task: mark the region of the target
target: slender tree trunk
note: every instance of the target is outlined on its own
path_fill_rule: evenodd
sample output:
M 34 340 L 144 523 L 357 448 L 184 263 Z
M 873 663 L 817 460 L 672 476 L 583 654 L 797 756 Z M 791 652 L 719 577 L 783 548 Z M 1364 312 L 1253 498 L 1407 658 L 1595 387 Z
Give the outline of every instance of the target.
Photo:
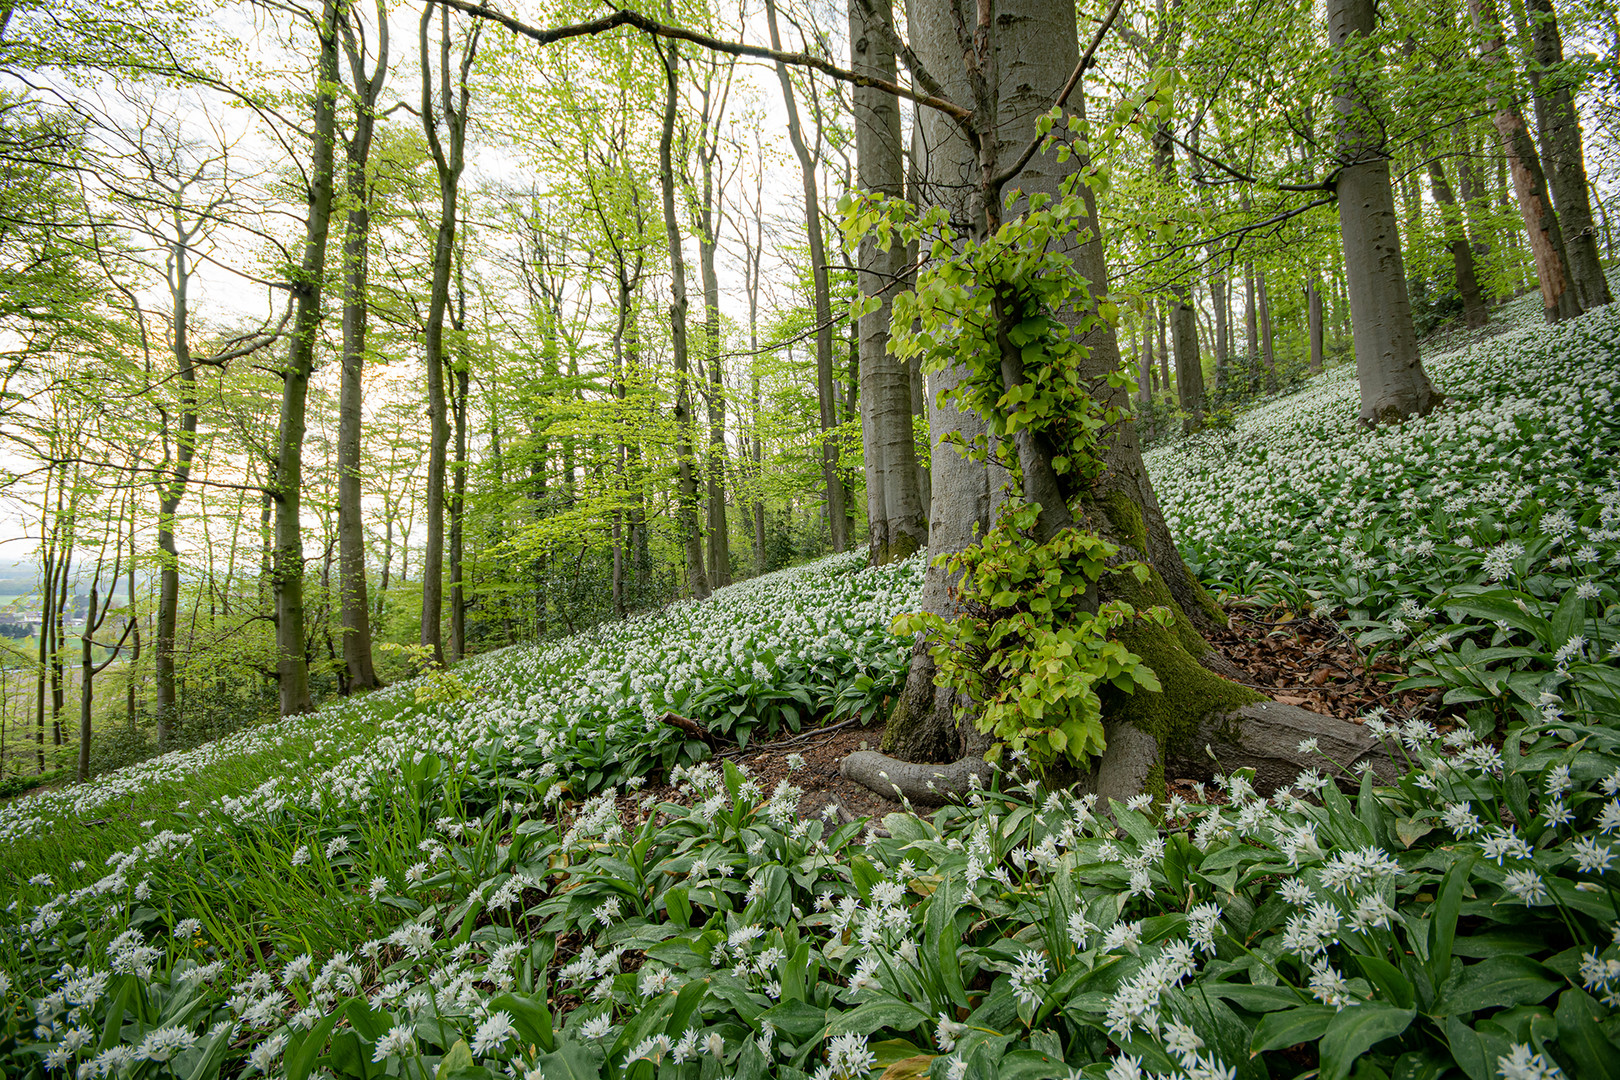
M 1468 242 L 1462 216 L 1440 160 L 1437 156 L 1430 156 L 1428 165 L 1432 194 L 1441 211 L 1452 256 L 1456 283 L 1463 302 L 1465 325 L 1476 328 L 1486 325 L 1489 317 L 1477 278 L 1473 251 Z M 1425 147 L 1425 152 L 1432 153 L 1432 149 Z
M 449 8 L 425 6 L 419 24 L 420 57 L 423 72 L 421 110 L 423 126 L 438 177 L 440 204 L 431 275 L 428 312 L 424 328 L 427 403 L 430 427 L 425 506 L 426 523 L 422 573 L 422 608 L 420 644 L 430 651 L 432 663 L 443 665 L 442 621 L 444 588 L 445 501 L 448 446 L 451 434 L 444 377 L 448 356 L 444 343 L 457 224 L 459 182 L 464 166 L 465 133 L 470 104 L 468 74 L 477 50 L 482 21 L 474 21 L 462 53 L 456 85 L 451 83 Z M 436 13 L 440 19 L 436 65 L 429 41 L 428 29 Z M 439 100 L 434 99 L 433 69 L 438 68 Z M 440 140 L 440 121 L 445 125 L 447 139 Z
M 279 707 L 282 717 L 313 710 L 306 655 L 301 508 L 302 448 L 306 426 L 306 404 L 321 313 L 321 296 L 333 199 L 337 60 L 336 0 L 325 0 L 318 29 L 320 47 L 314 103 L 312 164 L 309 174 L 308 206 L 303 260 L 292 290 L 296 299 L 289 351 L 284 370 L 274 474 L 270 489 L 274 504 L 274 551 L 271 577 L 276 601 Z
M 1552 0 L 1525 0 L 1529 10 L 1529 34 L 1533 52 L 1532 81 L 1534 85 L 1539 139 L 1550 191 L 1565 242 L 1568 262 L 1582 308 L 1590 309 L 1613 301 L 1600 261 L 1579 123 L 1574 103 L 1575 76 L 1565 63 L 1561 36 Z
M 169 286 L 172 309 L 171 346 L 178 386 L 180 414 L 174 433 L 173 459 L 158 492 L 157 539 L 160 560 L 154 677 L 158 752 L 166 752 L 179 720 L 175 672 L 179 582 L 179 556 L 175 534 L 175 517 L 186 491 L 195 450 L 198 415 L 195 368 L 189 340 L 189 284 L 192 273 L 189 248 L 182 225 L 176 218 L 176 238 L 170 248 Z
M 1252 263 L 1246 263 L 1244 280 L 1245 304 L 1246 354 L 1244 363 L 1247 391 L 1252 394 L 1258 392 L 1259 386 L 1260 357 L 1258 312 L 1256 302 L 1255 273 Z
M 833 430 L 838 424 L 833 359 L 833 332 L 826 252 L 822 229 L 815 161 L 805 140 L 792 84 L 786 64 L 777 63 L 776 67 L 784 98 L 789 137 L 801 168 L 809 251 L 812 268 L 816 325 L 816 367 L 822 441 L 822 476 L 826 491 L 826 507 L 832 548 L 836 552 L 847 551 L 849 544 L 843 482 L 840 477 L 838 445 Z M 766 14 L 773 49 L 781 49 L 774 0 L 766 0 Z
M 707 490 L 708 577 L 712 589 L 731 583 L 731 565 L 725 472 L 728 459 L 725 442 L 725 392 L 720 333 L 720 291 L 716 263 L 718 240 L 713 203 L 716 199 L 712 154 L 702 154 L 702 196 L 698 240 L 704 303 L 703 341 L 708 378 L 707 398 L 708 449 L 705 467 Z
M 1141 322 L 1141 337 L 1139 353 L 1140 382 L 1138 388 L 1138 402 L 1146 406 L 1152 399 L 1154 378 L 1155 380 L 1151 312 L 1151 308 L 1144 304 Z
M 672 150 L 677 103 L 678 43 L 670 41 L 663 56 L 666 79 L 666 93 L 659 149 L 661 194 L 669 259 L 671 264 L 671 335 L 676 384 L 674 412 L 678 469 L 677 519 L 685 547 L 688 588 L 694 598 L 705 599 L 710 593 L 697 517 L 698 493 L 693 456 L 693 423 L 691 413 L 687 328 L 688 302 L 681 239 L 675 205 L 675 179 Z
M 1267 393 L 1276 393 L 1279 385 L 1276 369 L 1274 343 L 1274 329 L 1270 311 L 1266 276 L 1263 271 L 1258 274 L 1256 282 L 1259 320 L 1260 325 L 1261 356 L 1263 363 L 1265 388 Z
M 1182 429 L 1186 435 L 1195 432 L 1203 425 L 1204 389 L 1202 369 L 1190 284 L 1183 278 L 1172 288 L 1169 321 L 1175 361 L 1178 404 L 1184 416 Z M 1155 168 L 1160 181 L 1169 193 L 1178 194 L 1178 181 L 1171 130 L 1168 123 L 1163 123 L 1155 131 L 1153 138 Z
M 1391 191 L 1388 160 L 1374 103 L 1368 99 L 1354 55 L 1373 31 L 1375 22 L 1374 0 L 1328 0 L 1329 40 L 1337 52 L 1334 106 L 1337 116 L 1336 147 L 1340 167 L 1336 192 L 1343 240 L 1363 424 L 1380 424 L 1426 414 L 1441 402 L 1425 375 L 1419 357 Z
M 452 663 L 461 661 L 467 654 L 465 589 L 464 582 L 464 542 L 468 455 L 468 404 L 470 372 L 470 359 L 463 348 L 453 370 L 453 391 L 451 404 L 453 419 L 454 463 L 449 504 L 449 587 L 450 641 L 449 656 Z
M 364 70 L 364 53 L 347 10 L 344 15 L 344 45 L 356 94 L 356 110 L 353 133 L 346 147 L 345 182 L 348 211 L 343 253 L 342 352 L 337 435 L 337 506 L 339 599 L 343 659 L 351 692 L 380 686 L 373 660 L 362 503 L 361 456 L 363 379 L 369 306 L 367 293 L 370 221 L 369 190 L 366 177 L 375 124 L 375 108 L 388 70 L 388 18 L 379 1 L 377 23 L 377 62 L 369 77 Z
M 1523 118 L 1505 86 L 1507 60 L 1503 46 L 1501 26 L 1493 0 L 1468 0 L 1468 7 L 1475 30 L 1480 38 L 1480 53 L 1487 66 L 1488 104 L 1494 111 L 1493 121 L 1513 180 L 1513 186 L 1524 221 L 1542 295 L 1546 320 L 1553 323 L 1582 313 L 1570 271 L 1563 236 L 1548 189 L 1540 158 Z
M 1324 316 L 1319 274 L 1313 265 L 1310 272 L 1310 277 L 1306 287 L 1310 355 L 1309 370 L 1313 373 L 1319 373 L 1323 369 L 1325 358 L 1324 325 Z

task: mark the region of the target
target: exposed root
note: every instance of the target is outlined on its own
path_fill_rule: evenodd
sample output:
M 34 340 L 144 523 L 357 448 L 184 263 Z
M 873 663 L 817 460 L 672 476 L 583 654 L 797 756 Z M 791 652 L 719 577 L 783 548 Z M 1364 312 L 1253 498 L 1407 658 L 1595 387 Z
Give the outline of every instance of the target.
M 1204 717 L 1193 736 L 1169 748 L 1166 765 L 1182 776 L 1207 776 L 1214 767 L 1224 772 L 1253 768 L 1255 789 L 1265 795 L 1291 785 L 1301 772 L 1309 769 L 1340 778 L 1353 775 L 1357 765 L 1366 761 L 1380 779 L 1391 782 L 1403 772 L 1384 744 L 1370 737 L 1360 725 L 1294 706 L 1267 700 L 1242 706 L 1229 713 Z M 1317 749 L 1301 751 L 1299 745 L 1313 741 Z
M 979 756 L 966 756 L 948 764 L 907 762 L 876 751 L 863 750 L 850 753 L 839 763 L 842 777 L 856 782 L 887 798 L 908 800 L 915 805 L 936 805 L 964 800 L 973 789 L 970 777 L 977 777 L 981 788 L 988 787 L 993 771 L 991 765 Z

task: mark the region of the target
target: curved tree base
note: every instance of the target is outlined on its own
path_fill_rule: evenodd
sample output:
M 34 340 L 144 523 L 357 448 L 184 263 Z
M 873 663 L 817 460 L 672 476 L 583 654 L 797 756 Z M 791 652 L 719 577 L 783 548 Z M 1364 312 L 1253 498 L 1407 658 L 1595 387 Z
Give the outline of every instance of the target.
M 1109 725 L 1106 750 L 1093 769 L 1073 778 L 1079 790 L 1122 801 L 1145 791 L 1163 795 L 1163 778 L 1168 770 L 1176 775 L 1206 779 L 1215 773 L 1252 769 L 1254 788 L 1264 796 L 1292 785 L 1301 773 L 1310 769 L 1340 779 L 1355 775 L 1359 767 L 1369 767 L 1382 779 L 1393 780 L 1401 770 L 1384 745 L 1370 737 L 1360 725 L 1278 702 L 1260 701 L 1207 712 L 1185 734 L 1166 745 L 1134 723 Z M 876 751 L 856 751 L 844 757 L 839 773 L 883 796 L 929 806 L 964 800 L 975 788 L 988 788 L 994 768 L 979 755 L 967 755 L 947 764 L 907 762 Z M 1300 744 L 1312 741 L 1317 749 L 1301 751 Z

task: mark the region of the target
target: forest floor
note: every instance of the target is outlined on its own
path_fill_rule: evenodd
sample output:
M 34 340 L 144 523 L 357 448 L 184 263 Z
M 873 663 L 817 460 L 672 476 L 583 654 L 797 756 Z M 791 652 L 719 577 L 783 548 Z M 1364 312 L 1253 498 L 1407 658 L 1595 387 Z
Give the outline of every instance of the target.
M 1400 719 L 1422 716 L 1432 719 L 1437 696 L 1416 692 L 1393 695 L 1389 685 L 1406 673 L 1400 666 L 1382 657 L 1367 665 L 1367 657 L 1333 620 L 1299 618 L 1286 611 L 1238 602 L 1228 604 L 1229 628 L 1210 636 L 1210 642 L 1248 676 L 1245 684 L 1280 701 L 1355 722 L 1379 708 Z M 904 807 L 844 777 L 838 772 L 842 758 L 853 751 L 880 747 L 885 729 L 882 721 L 863 727 L 849 720 L 825 728 L 814 727 L 784 738 L 753 741 L 745 748 L 719 751 L 717 758 L 743 763 L 765 792 L 784 779 L 802 788 L 798 814 L 807 818 L 822 814 L 830 803 L 839 806 L 841 821 L 868 816 L 875 821 Z M 631 802 L 650 794 L 659 801 L 688 801 L 674 784 L 658 784 L 625 799 Z M 1191 779 L 1170 778 L 1172 789 L 1191 787 Z

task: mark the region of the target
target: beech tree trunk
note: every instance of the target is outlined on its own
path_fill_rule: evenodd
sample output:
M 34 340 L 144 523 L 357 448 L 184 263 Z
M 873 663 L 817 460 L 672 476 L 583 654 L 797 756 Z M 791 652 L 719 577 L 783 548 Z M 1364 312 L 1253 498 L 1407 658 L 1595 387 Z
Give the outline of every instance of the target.
M 1035 533 L 1049 537 L 1072 521 L 1117 541 L 1152 568 L 1148 587 L 1156 601 L 1176 611 L 1175 632 L 1132 637 L 1127 645 L 1147 657 L 1168 688 L 1165 696 L 1142 693 L 1108 704 L 1115 730 L 1126 730 L 1160 705 L 1202 716 L 1228 698 L 1250 700 L 1196 662 L 1208 649 L 1194 627 L 1224 618 L 1189 575 L 1169 537 L 1142 464 L 1134 425 L 1126 420 L 1104 450 L 1105 472 L 1090 490 L 1069 492 L 1056 474 L 1041 442 L 1022 430 L 1014 440 L 1027 499 L 1041 506 Z M 928 149 L 926 196 L 946 206 L 953 221 L 983 229 L 985 212 L 971 179 L 995 168 L 998 157 L 1017 153 L 1078 62 L 1073 0 L 1025 0 L 1004 5 L 994 32 L 988 101 L 978 100 L 975 122 L 983 140 L 977 160 L 958 130 L 938 115 L 918 115 Z M 1010 477 L 964 459 L 941 440 L 952 429 L 970 439 L 984 428 L 982 417 L 936 406 L 933 414 L 935 483 L 930 551 L 937 556 L 976 543 L 1004 499 Z M 885 735 L 884 750 L 915 761 L 948 760 L 983 749 L 984 737 L 962 720 L 969 711 L 931 681 L 933 666 L 920 646 Z M 910 20 L 914 50 L 954 100 L 975 100 L 962 66 L 954 16 L 945 3 L 914 7 Z M 1121 363 L 1113 330 L 1105 324 L 1083 338 L 1091 350 L 1081 374 L 1110 405 L 1125 406 L 1125 390 L 1106 386 L 1105 378 Z M 1055 155 L 1036 155 L 1008 185 L 1026 193 L 1053 192 L 1068 172 L 1086 167 L 1084 154 L 1058 164 Z M 1069 253 L 1096 296 L 1106 292 L 1106 275 L 1093 198 L 1084 193 L 1092 234 Z M 941 568 L 930 566 L 921 601 L 929 611 L 952 614 L 950 587 Z M 1002 376 L 1009 386 L 1021 378 L 1016 350 L 1003 351 Z M 929 388 L 937 393 L 962 374 L 948 369 Z M 1101 598 L 1125 585 L 1113 574 Z M 1082 95 L 1070 102 L 1083 119 Z M 867 781 L 882 790 L 873 771 Z
M 716 144 L 700 147 L 702 193 L 695 211 L 704 302 L 703 339 L 703 360 L 707 367 L 707 389 L 708 449 L 705 467 L 707 494 L 707 572 L 711 589 L 731 583 L 731 563 L 725 475 L 728 459 L 725 443 L 725 390 L 720 350 L 720 292 L 716 263 L 718 239 L 714 166 L 719 134 L 715 133 Z M 724 107 L 722 101 L 716 115 L 710 117 L 710 89 L 704 88 L 705 109 L 702 139 L 708 140 L 711 126 L 718 127 Z
M 800 164 L 809 252 L 812 268 L 816 325 L 816 370 L 822 441 L 822 470 L 831 545 L 835 553 L 848 550 L 848 518 L 843 483 L 839 475 L 839 453 L 833 429 L 838 425 L 836 392 L 833 365 L 833 330 L 827 264 L 816 173 L 817 162 L 805 140 L 792 84 L 786 64 L 778 63 L 776 68 L 784 99 L 790 141 Z M 774 0 L 766 0 L 766 13 L 772 48 L 781 50 Z
M 1581 309 L 1570 271 L 1563 234 L 1554 209 L 1540 158 L 1522 115 L 1507 89 L 1506 59 L 1500 22 L 1493 0 L 1468 0 L 1468 7 L 1488 72 L 1488 106 L 1494 110 L 1493 120 L 1513 182 L 1513 187 L 1524 222 L 1542 294 L 1546 321 L 1554 322 L 1580 315 Z
M 1472 248 L 1469 244 L 1462 215 L 1439 158 L 1431 155 L 1428 165 L 1432 194 L 1441 211 L 1452 256 L 1456 283 L 1463 303 L 1465 324 L 1473 329 L 1487 324 L 1489 316 L 1478 281 Z M 1425 146 L 1425 152 L 1432 153 L 1432 149 Z
M 1267 393 L 1276 393 L 1279 387 L 1276 369 L 1274 340 L 1274 327 L 1271 317 L 1266 277 L 1263 271 L 1257 275 L 1256 282 L 1262 362 L 1264 373 L 1264 384 Z
M 672 149 L 677 101 L 679 58 L 678 43 L 671 41 L 660 49 L 666 76 L 666 96 L 659 147 L 660 185 L 668 254 L 671 265 L 671 341 L 676 383 L 674 414 L 676 429 L 676 455 L 678 464 L 677 519 L 685 550 L 688 590 L 693 597 L 704 600 L 710 593 L 698 520 L 698 489 L 694 458 L 694 430 L 692 414 L 687 325 L 688 301 L 680 231 L 675 205 L 675 178 Z
M 269 492 L 274 504 L 274 533 L 271 578 L 275 600 L 279 710 L 283 717 L 313 710 L 306 655 L 301 511 L 302 447 L 305 433 L 307 397 L 321 315 L 321 298 L 333 199 L 337 61 L 336 0 L 325 0 L 317 31 L 320 42 L 314 98 L 312 156 L 307 197 L 306 235 L 301 266 L 292 287 L 295 303 L 288 356 L 284 367 L 276 452 Z
M 1362 76 L 1372 59 L 1364 54 L 1376 20 L 1373 0 L 1330 0 L 1328 8 L 1329 38 L 1336 52 L 1334 106 L 1337 115 L 1336 150 L 1340 168 L 1336 188 L 1361 401 L 1360 422 L 1370 426 L 1428 414 L 1441 400 L 1423 371 L 1418 351 L 1390 183 L 1389 164 L 1378 114 Z
M 1172 290 L 1169 322 L 1176 369 L 1176 383 L 1179 407 L 1184 414 L 1183 430 L 1186 435 L 1195 432 L 1203 425 L 1204 387 L 1195 312 L 1192 306 L 1190 284 L 1183 278 Z M 1163 123 L 1154 132 L 1154 159 L 1160 180 L 1171 193 L 1177 192 L 1178 182 L 1171 131 L 1169 123 Z
M 1580 305 L 1587 309 L 1611 303 L 1613 299 L 1600 261 L 1579 123 L 1574 104 L 1574 75 L 1565 64 L 1560 32 L 1552 0 L 1526 0 L 1529 13 L 1529 32 L 1535 65 L 1531 70 L 1535 90 L 1539 140 L 1551 195 L 1555 205 Z
M 196 446 L 198 417 L 196 373 L 189 337 L 189 285 L 192 272 L 189 257 L 189 236 L 181 231 L 171 246 L 169 281 L 172 310 L 171 352 L 174 359 L 180 398 L 180 413 L 174 433 L 174 450 L 166 481 L 159 484 L 159 504 L 156 524 L 160 562 L 154 674 L 154 691 L 158 750 L 165 751 L 176 732 L 179 720 L 175 662 L 179 583 L 179 557 L 175 533 L 175 516 L 185 495 Z
M 363 378 L 369 305 L 367 294 L 370 209 L 366 174 L 375 126 L 375 108 L 388 71 L 388 15 L 379 2 L 377 22 L 378 56 L 371 75 L 364 73 L 364 54 L 347 12 L 343 16 L 344 45 L 356 96 L 355 128 L 346 148 L 345 175 L 348 216 L 343 252 L 342 350 L 337 441 L 337 508 L 339 600 L 343 657 L 351 693 L 379 687 L 373 658 L 363 522 L 361 468 Z
M 1306 289 L 1310 356 L 1308 369 L 1313 373 L 1318 373 L 1323 369 L 1325 358 L 1324 323 L 1323 301 L 1321 293 L 1320 276 L 1313 265 Z
M 1260 354 L 1258 313 L 1256 304 L 1255 271 L 1252 263 L 1246 263 L 1244 271 L 1245 319 L 1246 341 L 1245 376 L 1248 392 L 1255 393 L 1259 391 Z
M 451 430 L 444 376 L 450 358 L 444 343 L 457 224 L 459 181 L 463 170 L 466 127 L 470 104 L 468 81 L 483 22 L 475 20 L 463 47 L 455 86 L 451 84 L 449 8 L 438 7 L 440 23 L 437 56 L 439 101 L 434 101 L 434 57 L 429 48 L 428 28 L 436 10 L 424 6 L 419 26 L 422 70 L 422 121 L 439 182 L 440 204 L 433 259 L 428 312 L 424 329 L 427 403 L 430 423 L 430 436 L 424 512 L 426 521 L 422 574 L 421 645 L 430 650 L 433 663 L 443 665 L 442 618 L 444 583 L 446 474 Z M 442 119 L 447 137 L 441 141 L 439 127 Z
M 906 363 L 888 353 L 892 299 L 901 286 L 907 260 L 905 247 L 894 243 L 885 252 L 870 238 L 862 239 L 858 253 L 860 294 L 879 297 L 879 306 L 859 319 L 860 406 L 865 450 L 871 564 L 878 565 L 906 557 L 927 545 L 927 526 L 918 483 L 918 469 L 912 430 L 911 380 Z M 899 107 L 892 95 L 870 88 L 857 86 L 853 91 L 857 152 L 857 186 L 897 200 L 904 197 L 904 170 Z M 893 82 L 896 78 L 896 57 L 887 31 L 892 32 L 893 12 L 890 0 L 849 0 L 849 15 L 852 71 Z

